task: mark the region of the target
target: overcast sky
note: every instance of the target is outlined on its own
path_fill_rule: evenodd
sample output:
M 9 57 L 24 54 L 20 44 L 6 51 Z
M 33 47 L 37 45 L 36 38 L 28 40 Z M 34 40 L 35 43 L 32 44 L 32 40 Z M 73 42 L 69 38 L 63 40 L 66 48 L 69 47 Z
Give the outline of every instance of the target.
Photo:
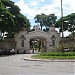
M 21 13 L 25 15 L 25 17 L 26 15 L 29 20 L 30 20 L 31 24 L 31 25 L 35 25 L 34 18 L 37 14 L 39 14 L 43 13 L 49 15 L 47 14 L 56 13 L 54 14 L 58 17 L 56 18 L 60 18 L 61 14 L 60 6 L 62 6 L 60 4 L 62 3 L 60 2 L 61 0 L 11 0 L 14 2 L 15 2 L 16 6 L 17 4 L 21 10 Z M 75 0 L 63 0 L 61 1 L 63 1 L 63 12 L 64 14 L 63 13 L 64 16 L 72 13 L 75 13 Z

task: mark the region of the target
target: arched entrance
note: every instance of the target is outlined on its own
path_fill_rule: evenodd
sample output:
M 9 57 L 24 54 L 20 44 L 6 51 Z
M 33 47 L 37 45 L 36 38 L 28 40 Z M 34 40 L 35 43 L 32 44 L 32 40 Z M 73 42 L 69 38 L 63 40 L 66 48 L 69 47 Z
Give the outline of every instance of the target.
M 53 51 L 52 48 L 57 47 L 58 47 L 60 43 L 59 43 L 61 39 L 60 36 L 59 32 L 58 34 L 54 27 L 51 27 L 48 32 L 45 32 L 40 30 L 36 28 L 35 27 L 35 31 L 28 32 L 26 31 L 20 31 L 20 32 L 15 34 L 15 39 L 16 45 L 15 50 L 19 50 L 21 54 L 22 53 L 25 52 L 26 53 L 30 53 L 31 48 L 32 49 L 34 54 L 35 49 L 39 51 L 40 52 L 49 52 Z
M 32 49 L 32 53 L 41 52 L 46 52 L 47 50 L 47 39 L 43 37 L 39 37 L 41 36 L 37 37 L 39 36 L 34 37 L 36 36 L 30 38 L 30 44 L 29 42 L 30 48 L 31 51 Z

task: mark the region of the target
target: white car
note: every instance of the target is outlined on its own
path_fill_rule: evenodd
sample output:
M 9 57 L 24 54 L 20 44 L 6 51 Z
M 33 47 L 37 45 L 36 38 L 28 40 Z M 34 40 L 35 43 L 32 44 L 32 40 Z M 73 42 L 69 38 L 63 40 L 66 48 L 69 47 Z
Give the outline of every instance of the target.
M 64 51 L 69 51 L 69 48 L 64 48 Z
M 15 54 L 15 50 L 13 49 L 11 49 L 10 52 L 11 54 Z

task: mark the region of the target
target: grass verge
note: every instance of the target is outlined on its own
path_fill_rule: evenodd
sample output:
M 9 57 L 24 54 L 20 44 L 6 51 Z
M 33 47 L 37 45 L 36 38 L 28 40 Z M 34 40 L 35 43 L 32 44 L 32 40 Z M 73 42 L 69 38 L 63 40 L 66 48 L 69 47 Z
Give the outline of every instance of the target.
M 33 55 L 32 58 L 45 59 L 75 59 L 75 52 L 63 52 L 65 53 L 59 52 L 42 52 L 44 53 L 40 53 L 36 55 Z

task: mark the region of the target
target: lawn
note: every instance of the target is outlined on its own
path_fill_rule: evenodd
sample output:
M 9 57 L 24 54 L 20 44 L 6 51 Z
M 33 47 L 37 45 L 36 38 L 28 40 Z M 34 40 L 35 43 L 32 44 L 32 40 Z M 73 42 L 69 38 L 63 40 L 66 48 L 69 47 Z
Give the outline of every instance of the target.
M 47 59 L 75 59 L 75 52 L 63 52 L 65 53 L 61 52 L 43 52 L 32 56 L 32 58 Z

